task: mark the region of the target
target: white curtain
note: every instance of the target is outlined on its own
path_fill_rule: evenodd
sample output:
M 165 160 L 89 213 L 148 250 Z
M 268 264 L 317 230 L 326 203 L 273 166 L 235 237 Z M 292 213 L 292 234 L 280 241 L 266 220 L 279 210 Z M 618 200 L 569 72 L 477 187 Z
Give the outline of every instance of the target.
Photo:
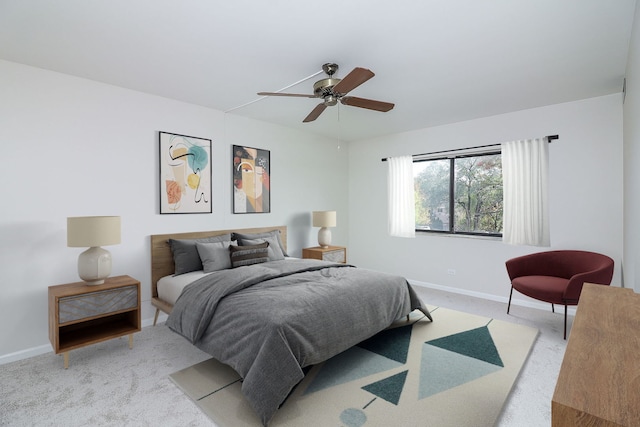
M 388 202 L 389 230 L 390 236 L 407 237 L 415 237 L 415 212 L 413 166 L 413 157 L 409 155 L 407 156 L 393 157 L 387 159 L 388 166 Z
M 523 140 L 503 143 L 501 150 L 504 195 L 503 241 L 508 244 L 519 245 L 550 246 L 549 218 L 548 207 L 548 142 L 546 137 L 541 139 Z

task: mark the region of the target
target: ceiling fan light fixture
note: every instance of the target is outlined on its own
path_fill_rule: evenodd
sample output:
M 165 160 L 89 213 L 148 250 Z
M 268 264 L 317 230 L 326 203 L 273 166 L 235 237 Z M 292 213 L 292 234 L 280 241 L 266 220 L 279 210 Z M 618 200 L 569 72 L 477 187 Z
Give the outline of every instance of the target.
M 314 95 L 321 97 L 327 95 L 332 94 L 332 90 L 334 86 L 340 82 L 340 79 L 334 78 L 327 78 L 316 82 L 314 85 Z

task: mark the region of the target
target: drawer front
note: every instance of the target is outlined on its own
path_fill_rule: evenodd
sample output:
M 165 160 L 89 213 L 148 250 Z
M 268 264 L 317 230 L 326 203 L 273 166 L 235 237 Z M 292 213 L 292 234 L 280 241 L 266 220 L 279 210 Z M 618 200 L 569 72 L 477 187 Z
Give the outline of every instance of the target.
M 323 260 L 327 261 L 343 263 L 346 261 L 345 258 L 345 251 L 341 249 L 340 250 L 325 252 L 323 254 Z
M 101 315 L 123 310 L 136 308 L 138 304 L 137 286 L 133 285 L 110 290 L 95 292 L 69 297 L 64 297 L 59 299 L 59 324 L 63 324 L 69 322 Z

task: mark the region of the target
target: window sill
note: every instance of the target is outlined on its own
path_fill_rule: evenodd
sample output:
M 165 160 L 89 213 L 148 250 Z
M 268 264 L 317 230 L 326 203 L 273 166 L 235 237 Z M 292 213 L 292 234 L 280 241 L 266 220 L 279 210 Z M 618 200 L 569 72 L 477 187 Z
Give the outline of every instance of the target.
M 458 238 L 466 238 L 470 239 L 483 240 L 495 241 L 502 242 L 502 236 L 487 236 L 479 234 L 470 234 L 448 233 L 444 232 L 424 231 L 420 231 L 416 230 L 416 237 L 420 236 L 423 237 L 435 237 Z

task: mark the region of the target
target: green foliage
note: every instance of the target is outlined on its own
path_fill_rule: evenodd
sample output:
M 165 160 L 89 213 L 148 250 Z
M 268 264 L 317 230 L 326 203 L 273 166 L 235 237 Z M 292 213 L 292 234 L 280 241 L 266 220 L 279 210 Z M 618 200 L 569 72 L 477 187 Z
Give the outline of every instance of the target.
M 445 214 L 448 215 L 449 197 L 449 184 L 450 166 L 448 160 L 437 160 L 433 161 L 414 163 L 414 175 L 416 214 L 416 228 L 442 229 L 443 223 L 441 210 L 445 208 Z

